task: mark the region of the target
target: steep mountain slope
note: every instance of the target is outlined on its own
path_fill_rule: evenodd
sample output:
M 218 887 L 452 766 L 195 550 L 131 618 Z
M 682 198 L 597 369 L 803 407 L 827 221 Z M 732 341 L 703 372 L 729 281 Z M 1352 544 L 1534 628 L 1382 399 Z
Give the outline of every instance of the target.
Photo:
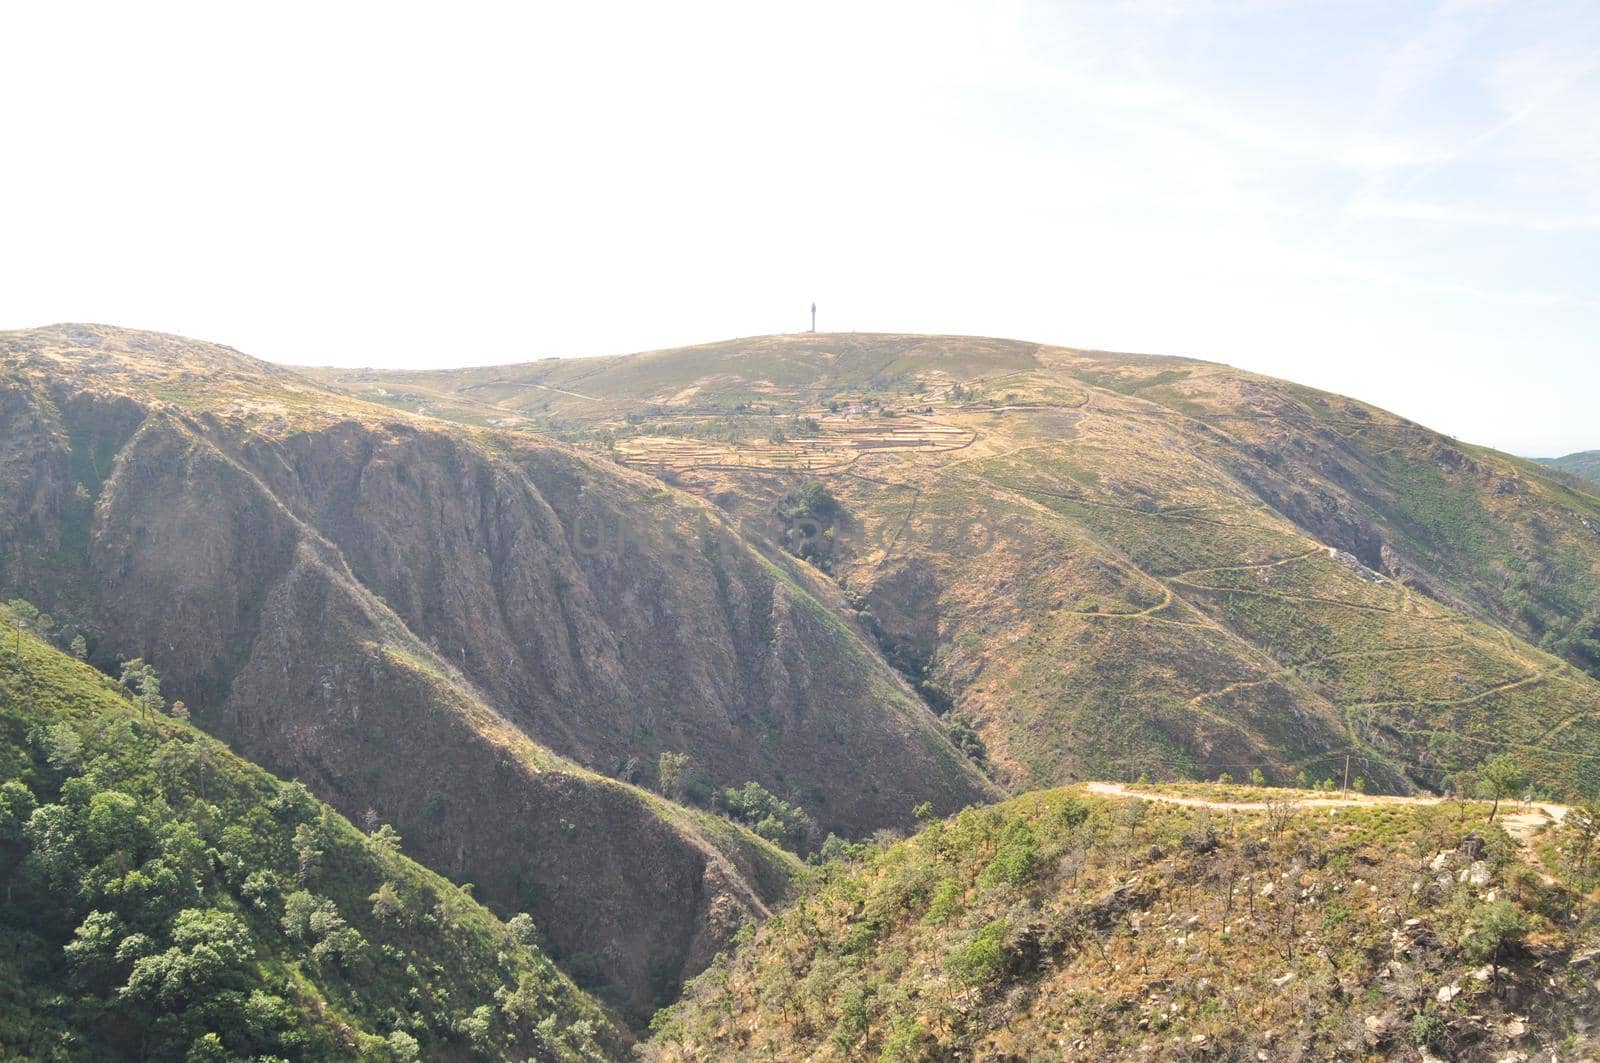
M 1259 768 L 1280 781 L 1340 773 L 1347 753 L 1370 784 L 1388 790 L 1440 785 L 1448 774 L 1505 748 L 1517 751 L 1547 787 L 1571 794 L 1600 786 L 1600 498 L 1531 462 L 1461 444 L 1365 404 L 1208 363 L 964 338 L 848 334 L 769 337 L 631 356 L 413 374 L 323 370 L 317 378 L 371 399 L 479 423 L 513 421 L 592 445 L 716 502 L 753 538 L 765 533 L 830 570 L 892 658 L 934 703 L 977 728 L 1002 779 L 1016 790 L 1093 776 L 1204 776 Z M 820 481 L 839 506 L 820 521 L 795 502 L 804 481 Z
M 1543 844 L 1560 879 L 1485 819 L 1486 805 L 1388 806 L 1293 810 L 1293 792 L 1270 792 L 1275 808 L 1202 809 L 1056 789 L 965 812 L 889 849 L 860 851 L 850 863 L 820 872 L 802 899 L 692 984 L 683 1002 L 659 1014 L 648 1059 L 691 1059 L 1427 1059 L 1587 1058 L 1600 1048 L 1600 878 L 1576 874 L 1577 856 Z
M 1600 451 L 1586 451 L 1575 453 L 1552 459 L 1540 459 L 1541 463 L 1588 480 L 1600 482 Z
M 737 929 L 783 895 L 793 860 L 722 819 L 684 809 L 592 770 L 650 782 L 659 752 L 687 752 L 711 784 L 761 783 L 808 806 L 825 828 L 854 834 L 905 821 L 919 801 L 953 810 L 989 790 L 899 678 L 826 600 L 837 593 L 793 563 L 765 559 L 708 509 L 650 479 L 531 437 L 457 429 L 329 394 L 293 374 L 208 344 L 90 325 L 0 335 L 0 520 L 5 548 L 0 584 L 86 632 L 94 659 L 145 656 L 204 726 L 274 771 L 302 780 L 346 815 L 375 809 L 428 864 L 475 885 L 491 905 L 535 914 L 559 963 L 641 1018 Z
M 16 616 L 0 608 L 0 834 L 0 1056 L 31 1059 L 204 1059 L 258 1056 L 305 1059 L 517 1058 L 575 1058 L 622 1054 L 626 1036 L 540 953 L 526 917 L 507 927 L 462 890 L 399 854 L 387 830 L 368 838 L 301 787 L 275 779 L 181 721 L 141 712 L 116 684 L 24 631 Z

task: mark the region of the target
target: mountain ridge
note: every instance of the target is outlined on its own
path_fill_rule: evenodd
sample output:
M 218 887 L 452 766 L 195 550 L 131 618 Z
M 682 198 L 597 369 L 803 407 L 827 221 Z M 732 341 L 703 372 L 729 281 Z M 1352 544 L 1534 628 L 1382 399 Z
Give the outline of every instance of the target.
M 196 706 L 196 718 L 261 763 L 304 780 L 351 816 L 377 807 L 434 866 L 476 882 L 485 898 L 507 910 L 533 909 L 562 964 L 642 1018 L 679 978 L 708 962 L 721 942 L 787 891 L 785 858 L 733 825 L 575 766 L 532 739 L 564 747 L 606 774 L 630 774 L 620 754 L 638 750 L 637 782 L 654 782 L 654 751 L 688 750 L 713 785 L 739 786 L 758 778 L 816 808 L 824 826 L 858 833 L 910 819 L 911 806 L 928 799 L 948 809 L 985 795 L 987 786 L 867 645 L 816 599 L 812 578 L 759 557 L 718 521 L 653 482 L 559 445 L 472 433 L 333 396 L 301 378 L 224 356 L 227 372 L 204 375 L 212 348 L 184 340 L 156 365 L 142 351 L 165 338 L 79 329 L 0 337 L 9 370 L 0 411 L 9 443 L 0 490 L 11 549 L 0 572 L 7 588 L 86 630 L 95 659 L 140 655 L 157 662 L 171 689 Z M 625 549 L 585 551 L 574 537 L 584 514 L 601 528 L 637 526 Z M 694 617 L 691 600 L 724 603 L 701 627 L 652 620 L 654 609 Z M 800 772 L 825 776 L 834 804 L 823 808 Z M 689 639 L 701 653 L 624 650 Z M 681 701 L 655 725 L 627 713 Z M 869 778 L 849 766 L 873 750 L 881 763 Z M 656 587 L 650 601 L 619 591 L 622 585 Z M 763 749 L 761 735 L 787 733 L 791 741 Z M 769 721 L 760 732 L 748 722 L 757 706 Z M 812 651 L 837 667 L 810 670 Z M 511 816 L 482 817 L 483 807 L 516 810 Z
M 1293 778 L 1297 766 L 1261 752 L 1279 745 L 1357 753 L 1386 787 L 1438 786 L 1448 771 L 1475 763 L 1500 741 L 1564 742 L 1547 769 L 1574 782 L 1594 776 L 1571 729 L 1592 730 L 1600 659 L 1596 498 L 1528 461 L 1459 442 L 1366 404 L 1198 359 L 1073 350 L 1017 341 L 889 334 L 788 334 L 605 359 L 560 360 L 416 374 L 322 370 L 311 375 L 375 401 L 462 421 L 506 423 L 559 436 L 691 489 L 778 542 L 789 532 L 769 514 L 807 476 L 830 486 L 849 519 L 834 529 L 829 565 L 848 595 L 862 598 L 891 658 L 933 675 L 996 752 L 1015 788 L 1098 775 L 1172 771 L 1172 751 L 1225 744 L 1180 768 L 1183 775 L 1231 769 L 1240 761 Z M 1063 774 L 1076 749 L 1151 715 L 1151 697 L 1171 703 L 1172 722 L 1130 736 L 1156 755 L 1143 763 L 1090 760 Z M 977 514 L 1000 547 L 984 553 L 984 571 L 939 542 L 882 549 L 901 533 L 938 539 L 940 527 Z M 962 639 L 1052 640 L 1068 615 L 1079 616 L 1076 660 L 1046 650 L 955 652 Z M 1043 683 L 1069 698 L 1067 731 L 1016 690 Z M 1537 724 L 1543 710 L 1518 694 L 1531 685 L 1579 699 L 1563 717 Z M 1019 616 L 1017 592 L 988 593 L 1000 571 L 1014 588 L 1062 588 Z M 1238 729 L 1242 709 L 1263 727 L 1298 718 L 1305 734 L 1251 737 Z M 1139 694 L 1109 669 L 1119 659 L 1136 675 L 1160 676 L 1142 658 L 1172 676 Z M 1130 695 L 1148 706 L 1123 723 L 1095 706 Z M 976 668 L 995 675 L 996 655 L 1013 659 L 997 693 L 984 692 Z M 1120 650 L 1092 631 L 1114 623 L 1141 648 Z M 1052 558 L 1078 553 L 1090 568 L 1074 574 Z M 1407 668 L 1364 666 L 1388 653 Z M 1061 689 L 1062 668 L 1084 676 Z M 1331 755 L 1307 770 L 1330 771 Z
M 1514 752 L 1543 791 L 1577 795 L 1600 781 L 1600 497 L 1537 464 L 1465 445 L 1363 403 L 1194 359 L 1106 354 L 984 338 L 809 334 L 728 341 L 680 351 L 419 373 L 286 369 L 184 338 L 78 326 L 0 335 L 0 591 L 32 599 L 85 634 L 95 663 L 150 658 L 200 723 L 270 770 L 301 779 L 348 816 L 370 809 L 399 826 L 410 851 L 504 912 L 532 910 L 560 966 L 639 1025 L 739 932 L 785 905 L 801 865 L 750 831 L 804 850 L 1014 793 L 1092 778 L 1177 780 L 1257 773 L 1282 786 L 1350 775 L 1372 791 L 1434 791 L 1495 753 Z

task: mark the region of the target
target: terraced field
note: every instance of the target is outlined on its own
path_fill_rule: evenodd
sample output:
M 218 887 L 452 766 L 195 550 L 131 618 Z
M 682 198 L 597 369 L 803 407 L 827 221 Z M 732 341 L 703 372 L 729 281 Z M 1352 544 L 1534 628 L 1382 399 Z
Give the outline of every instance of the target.
M 762 441 L 722 444 L 678 436 L 648 435 L 632 436 L 618 442 L 615 453 L 625 464 L 645 468 L 666 468 L 680 472 L 701 469 L 776 471 L 815 475 L 836 473 L 851 467 L 862 454 L 884 452 L 938 452 L 964 449 L 976 438 L 971 430 L 905 415 L 868 419 L 824 415 L 816 419 L 820 430 L 810 435 L 770 442 Z
M 1554 793 L 1600 787 L 1600 497 L 1533 463 L 1465 445 L 1358 402 L 1207 363 L 954 337 L 779 336 L 649 355 L 427 375 L 436 402 L 482 402 L 476 417 L 530 409 L 519 375 L 588 396 L 548 400 L 559 430 L 712 499 L 745 527 L 785 542 L 779 503 L 805 479 L 824 483 L 843 509 L 829 536 L 828 568 L 901 671 L 980 735 L 995 776 L 1016 790 L 1085 778 L 1202 777 L 1259 770 L 1281 782 L 1333 775 L 1349 753 L 1368 787 L 1396 792 L 1434 787 L 1493 752 L 1513 750 Z M 815 422 L 819 431 L 765 434 L 761 426 Z M 683 423 L 697 418 L 702 438 L 724 424 L 737 439 L 694 438 Z M 372 398 L 374 382 L 344 375 L 333 381 Z

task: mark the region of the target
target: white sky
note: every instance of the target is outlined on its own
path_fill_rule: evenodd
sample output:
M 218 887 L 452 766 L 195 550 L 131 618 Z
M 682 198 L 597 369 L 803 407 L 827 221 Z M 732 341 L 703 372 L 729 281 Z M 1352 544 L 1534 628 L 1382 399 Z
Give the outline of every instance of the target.
M 814 298 L 822 329 L 957 332 L 1213 358 L 1364 398 L 1469 440 L 1536 455 L 1600 447 L 1600 257 L 1600 3 L 1280 3 L 1225 0 L 1108 3 L 573 3 L 507 6 L 6 4 L 0 21 L 0 328 L 86 320 L 180 332 L 279 361 L 421 367 L 636 350 L 804 328 Z

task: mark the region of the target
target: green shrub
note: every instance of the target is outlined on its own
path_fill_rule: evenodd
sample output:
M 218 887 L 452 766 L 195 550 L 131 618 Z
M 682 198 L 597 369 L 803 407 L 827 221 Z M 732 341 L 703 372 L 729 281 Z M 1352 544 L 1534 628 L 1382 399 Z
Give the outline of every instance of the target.
M 954 879 L 945 879 L 936 886 L 925 917 L 930 924 L 939 925 L 945 923 L 963 907 L 963 892 L 959 884 Z
M 816 824 L 810 815 L 796 805 L 779 799 L 759 783 L 751 781 L 742 788 L 724 788 L 716 797 L 716 806 L 732 818 L 748 825 L 758 835 L 773 843 L 795 851 L 803 851 L 808 848 L 816 831 Z
M 1526 929 L 1526 923 L 1520 911 L 1508 901 L 1500 900 L 1476 906 L 1469 912 L 1460 944 L 1468 959 L 1476 963 L 1497 962 L 1502 949 L 1518 941 Z
M 1038 842 L 1033 830 L 1027 823 L 1018 821 L 1009 826 L 995 855 L 980 874 L 979 883 L 987 887 L 1001 882 L 1014 887 L 1022 887 L 1032 878 L 1038 854 Z
M 962 982 L 974 986 L 985 984 L 998 978 L 1005 970 L 1008 956 L 1006 945 L 1009 928 L 1006 918 L 998 918 L 988 923 L 969 941 L 957 949 L 951 958 L 952 973 Z
M 1430 1008 L 1416 1014 L 1411 1020 L 1409 1034 L 1411 1042 L 1419 1048 L 1436 1049 L 1443 1045 L 1447 1032 L 1446 1023 L 1438 1013 Z

